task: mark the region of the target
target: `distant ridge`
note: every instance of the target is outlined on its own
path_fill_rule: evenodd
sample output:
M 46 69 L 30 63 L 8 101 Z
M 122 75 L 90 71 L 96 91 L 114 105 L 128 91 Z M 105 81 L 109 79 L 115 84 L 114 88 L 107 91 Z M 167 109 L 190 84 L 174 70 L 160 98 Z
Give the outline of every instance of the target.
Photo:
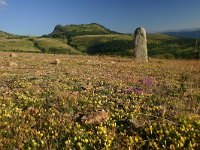
M 196 38 L 200 39 L 200 28 L 196 28 L 192 29 L 188 29 L 176 30 L 167 31 L 162 33 L 163 34 L 165 34 L 178 37 L 193 38 L 197 39 Z

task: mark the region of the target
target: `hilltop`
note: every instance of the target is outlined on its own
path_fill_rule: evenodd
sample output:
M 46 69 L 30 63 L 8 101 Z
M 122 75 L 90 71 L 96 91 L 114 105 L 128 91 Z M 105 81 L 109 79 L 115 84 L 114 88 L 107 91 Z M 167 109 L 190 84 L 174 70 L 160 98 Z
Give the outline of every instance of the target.
M 90 23 L 92 24 L 86 24 L 74 25 L 74 24 L 62 26 L 63 25 L 57 25 L 54 29 L 54 31 L 50 34 L 46 36 L 48 37 L 61 38 L 66 37 L 70 37 L 68 36 L 72 37 L 86 35 L 100 35 L 115 34 L 119 34 L 119 33 L 112 31 L 99 24 L 95 23 Z

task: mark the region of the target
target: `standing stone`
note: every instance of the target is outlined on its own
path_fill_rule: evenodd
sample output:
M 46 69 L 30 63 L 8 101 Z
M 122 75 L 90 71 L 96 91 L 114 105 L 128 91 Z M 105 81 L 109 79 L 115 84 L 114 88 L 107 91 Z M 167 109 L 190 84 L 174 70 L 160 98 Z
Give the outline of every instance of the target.
M 135 48 L 134 47 L 135 53 L 135 55 L 137 60 L 140 61 L 144 62 L 148 62 L 148 58 L 147 45 L 146 32 L 144 28 L 140 27 L 141 28 L 137 28 L 135 31 L 135 44 L 134 42 Z

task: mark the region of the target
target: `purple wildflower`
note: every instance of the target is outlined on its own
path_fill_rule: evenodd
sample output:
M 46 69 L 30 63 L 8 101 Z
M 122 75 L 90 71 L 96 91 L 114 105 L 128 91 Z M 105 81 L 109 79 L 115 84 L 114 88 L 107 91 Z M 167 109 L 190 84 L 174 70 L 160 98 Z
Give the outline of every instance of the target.
M 134 92 L 135 94 L 140 95 L 144 93 L 144 90 L 140 87 L 136 87 L 134 90 Z
M 122 92 L 129 94 L 134 93 L 138 95 L 140 95 L 144 93 L 144 90 L 140 87 L 128 87 L 122 90 Z
M 133 87 L 129 87 L 122 90 L 124 93 L 130 93 L 134 92 L 134 88 Z

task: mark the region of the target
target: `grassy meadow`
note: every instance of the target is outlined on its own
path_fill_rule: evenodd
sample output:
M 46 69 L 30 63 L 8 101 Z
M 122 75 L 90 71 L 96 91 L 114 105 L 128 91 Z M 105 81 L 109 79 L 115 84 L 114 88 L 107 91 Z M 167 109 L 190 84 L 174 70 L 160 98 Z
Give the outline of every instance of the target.
M 129 34 L 124 34 L 115 32 L 108 29 L 103 26 L 98 24 L 92 23 L 93 24 L 69 25 L 64 26 L 60 25 L 57 25 L 54 30 L 51 34 L 40 37 L 24 36 L 19 36 L 0 31 L 0 51 L 26 52 L 42 53 L 63 54 L 71 54 L 94 55 L 121 56 L 128 57 L 134 56 L 133 45 L 134 36 Z M 148 52 L 150 57 L 155 58 L 180 59 L 200 59 L 200 46 L 197 40 L 197 46 L 195 39 L 183 38 L 160 34 L 147 34 L 148 48 Z
M 9 52 L 17 52 L 36 53 L 52 53 L 73 54 L 80 54 L 80 51 L 79 51 L 72 47 L 68 45 L 63 40 L 59 39 L 45 38 L 37 37 L 19 36 L 11 36 L 10 34 L 2 32 L 2 34 L 0 31 L 0 51 Z
M 200 149 L 200 73 L 200 46 L 195 44 L 195 39 L 181 38 L 160 34 L 147 34 L 148 46 L 148 52 L 151 59 L 149 63 L 139 63 L 134 60 L 133 42 L 134 38 L 133 35 L 114 32 L 98 24 L 94 24 L 71 25 L 63 26 L 57 25 L 52 33 L 41 37 L 27 36 L 19 36 L 0 31 L 0 149 L 16 150 L 25 149 L 39 149 L 43 150 L 64 149 L 155 149 Z
M 130 43 L 133 42 L 133 37 L 132 37 L 128 35 L 123 35 L 111 34 L 109 35 L 91 35 L 77 36 L 72 38 L 72 40 L 71 45 L 75 47 L 80 51 L 84 53 L 87 53 L 89 48 L 98 44 L 102 44 L 102 45 L 108 42 L 117 41 L 129 41 Z M 133 48 L 130 45 L 129 49 Z M 117 46 L 116 50 L 117 52 L 118 48 Z M 126 50 L 125 48 L 124 51 Z M 97 48 L 96 50 L 98 50 Z
M 0 49 L 1 51 L 5 51 L 10 52 L 8 51 L 19 52 L 40 52 L 40 50 L 38 48 L 34 47 L 34 43 L 30 41 L 31 40 L 24 38 L 26 39 L 0 39 Z
M 49 37 L 58 39 L 62 39 L 66 43 L 76 49 L 83 54 L 96 55 L 106 55 L 123 56 L 128 57 L 133 56 L 134 52 L 133 51 L 133 42 L 134 36 L 129 34 L 124 34 L 109 30 L 103 26 L 98 24 L 92 23 L 93 24 L 70 25 L 63 26 L 61 25 L 57 25 L 52 33 L 43 37 Z M 154 58 L 181 59 L 200 59 L 200 46 L 198 43 L 196 46 L 196 40 L 194 39 L 177 37 L 161 34 L 148 34 L 147 36 L 148 44 L 148 48 L 149 56 Z
M 72 47 L 68 45 L 63 41 L 58 39 L 46 38 L 34 38 L 36 39 L 31 39 L 31 42 L 32 40 L 35 46 L 36 47 L 43 53 L 56 53 L 67 54 L 65 53 L 70 54 L 80 54 L 80 51 L 79 51 Z
M 200 73 L 200 62 L 197 60 L 176 60 L 158 59 L 152 58 L 150 63 L 144 63 L 135 62 L 133 58 L 102 56 L 60 55 L 29 53 L 16 53 L 17 57 L 10 57 L 11 52 L 0 52 L 0 149 L 40 149 L 44 150 L 57 149 L 146 149 L 200 149 Z M 45 45 L 43 39 L 33 39 L 40 46 Z M 11 62 L 16 63 L 16 65 L 10 65 Z M 56 64 L 54 60 L 59 60 Z

